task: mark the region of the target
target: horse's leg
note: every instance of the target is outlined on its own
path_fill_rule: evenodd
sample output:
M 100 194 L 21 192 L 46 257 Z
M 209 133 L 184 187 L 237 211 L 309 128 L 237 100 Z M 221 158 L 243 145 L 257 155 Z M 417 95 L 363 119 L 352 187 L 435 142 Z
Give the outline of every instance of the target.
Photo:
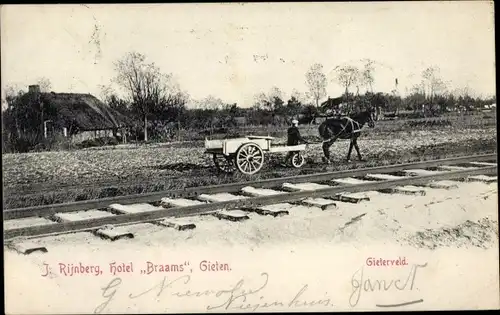
M 324 155 L 323 161 L 329 161 L 330 157 L 329 149 L 331 145 L 330 143 L 331 141 L 332 140 L 323 142 L 322 147 Z
M 336 140 L 335 138 L 333 139 L 331 139 L 328 141 L 323 142 L 322 146 L 324 155 L 324 160 L 326 160 L 326 162 L 330 162 L 330 154 L 329 150 L 330 148 Z
M 354 141 L 355 140 L 351 139 L 349 149 L 347 156 L 347 159 L 346 159 L 348 163 L 350 160 L 350 158 L 352 151 L 354 143 Z
M 358 157 L 360 161 L 363 161 L 359 148 L 359 147 L 357 143 L 357 138 L 355 138 L 353 144 L 354 142 L 354 146 L 356 150 Z

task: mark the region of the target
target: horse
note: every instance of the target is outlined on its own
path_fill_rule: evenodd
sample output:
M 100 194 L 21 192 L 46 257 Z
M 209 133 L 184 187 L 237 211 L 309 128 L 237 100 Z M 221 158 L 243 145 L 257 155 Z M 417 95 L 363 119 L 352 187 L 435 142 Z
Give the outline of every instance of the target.
M 367 122 L 370 128 L 374 128 L 375 125 L 373 115 L 375 111 L 371 108 L 356 114 L 339 118 L 330 118 L 321 123 L 318 129 L 320 137 L 324 140 L 322 145 L 324 156 L 322 161 L 330 162 L 330 154 L 329 149 L 337 139 L 350 139 L 350 145 L 347 157 L 347 161 L 349 162 L 353 146 L 356 149 L 359 160 L 363 160 L 358 147 L 357 140 L 360 135 L 360 131 Z

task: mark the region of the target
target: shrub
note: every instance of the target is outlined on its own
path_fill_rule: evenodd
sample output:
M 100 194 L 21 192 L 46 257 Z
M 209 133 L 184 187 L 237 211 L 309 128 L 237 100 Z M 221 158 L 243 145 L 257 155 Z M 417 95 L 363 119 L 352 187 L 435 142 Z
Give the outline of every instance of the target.
M 39 145 L 37 139 L 38 141 L 38 135 L 29 133 L 23 134 L 19 137 L 14 133 L 9 134 L 5 133 L 3 135 L 3 152 L 8 153 L 26 153 L 31 151 L 36 148 L 38 150 L 43 149 L 43 145 Z

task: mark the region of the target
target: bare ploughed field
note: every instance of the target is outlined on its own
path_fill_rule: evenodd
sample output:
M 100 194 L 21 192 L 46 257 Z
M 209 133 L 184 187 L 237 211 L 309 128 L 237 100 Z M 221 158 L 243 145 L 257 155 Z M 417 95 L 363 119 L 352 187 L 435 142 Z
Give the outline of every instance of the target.
M 349 145 L 347 141 L 337 141 L 330 150 L 334 163 L 327 165 L 320 160 L 323 155 L 321 145 L 317 138 L 317 126 L 301 126 L 303 136 L 312 143 L 305 152 L 307 164 L 300 169 L 280 166 L 285 154 L 266 155 L 266 161 L 262 170 L 251 177 L 240 174 L 218 174 L 213 164 L 212 156 L 204 154 L 204 142 L 200 141 L 138 145 L 132 144 L 80 150 L 17 154 L 3 154 L 3 165 L 4 187 L 17 193 L 10 198 L 7 194 L 6 207 L 10 208 L 66 202 L 156 191 L 279 177 L 329 171 L 378 166 L 457 156 L 497 152 L 496 127 L 486 124 L 466 128 L 434 126 L 410 128 L 407 122 L 404 128 L 397 127 L 401 122 L 395 121 L 377 125 L 373 130 L 367 129 L 358 141 L 361 152 L 365 161 L 359 162 L 354 151 L 350 162 L 345 161 Z M 285 142 L 286 127 L 274 134 L 277 143 Z M 31 185 L 43 187 L 44 193 L 31 193 Z M 121 187 L 103 188 L 111 182 L 119 182 Z M 67 186 L 72 186 L 71 190 L 64 189 Z M 88 186 L 79 189 L 82 184 Z

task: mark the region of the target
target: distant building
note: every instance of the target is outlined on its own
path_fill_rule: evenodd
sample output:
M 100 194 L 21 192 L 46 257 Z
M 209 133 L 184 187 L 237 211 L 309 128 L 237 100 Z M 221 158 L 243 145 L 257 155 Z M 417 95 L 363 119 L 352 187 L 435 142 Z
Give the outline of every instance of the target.
M 91 94 L 67 93 L 48 93 L 40 92 L 39 85 L 31 85 L 28 92 L 21 97 L 21 102 L 28 102 L 40 112 L 40 128 L 44 129 L 47 136 L 58 134 L 71 138 L 76 141 L 86 140 L 85 139 L 123 134 L 124 129 L 133 125 L 133 121 L 129 118 L 105 104 Z
M 328 99 L 320 104 L 320 108 L 321 108 L 326 111 L 327 110 L 335 111 L 339 111 L 343 104 L 344 106 L 345 104 L 345 98 L 344 96 L 340 96 L 342 97 L 332 98 L 328 97 Z

